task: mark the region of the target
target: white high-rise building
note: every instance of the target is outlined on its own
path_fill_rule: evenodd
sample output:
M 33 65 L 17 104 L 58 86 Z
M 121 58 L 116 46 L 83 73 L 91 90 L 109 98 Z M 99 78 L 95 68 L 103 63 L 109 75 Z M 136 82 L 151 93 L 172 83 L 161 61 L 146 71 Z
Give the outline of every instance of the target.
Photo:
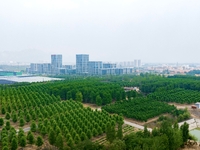
M 62 68 L 62 55 L 58 54 L 55 55 L 54 53 L 52 56 L 51 54 L 51 73 L 54 74 L 59 74 L 59 69 Z
M 89 61 L 88 66 L 88 73 L 91 75 L 101 75 L 102 74 L 102 70 L 101 70 L 103 66 L 102 63 L 102 61 Z
M 88 69 L 89 55 L 87 54 L 77 54 L 76 57 L 76 74 L 88 74 Z
M 138 60 L 138 67 L 141 67 L 141 60 Z
M 138 61 L 136 60 L 134 60 L 134 67 L 138 67 Z

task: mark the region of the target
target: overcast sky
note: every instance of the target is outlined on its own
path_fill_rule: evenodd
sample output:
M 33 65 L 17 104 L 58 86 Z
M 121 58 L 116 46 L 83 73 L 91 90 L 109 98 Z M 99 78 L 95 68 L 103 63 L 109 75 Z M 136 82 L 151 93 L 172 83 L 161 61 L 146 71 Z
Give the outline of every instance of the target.
M 90 60 L 114 61 L 132 61 L 135 59 L 140 59 L 144 62 L 170 62 L 174 63 L 179 62 L 195 62 L 200 63 L 200 0 L 0 0 L 0 62 L 6 61 L 25 62 L 50 62 L 50 54 L 63 54 L 63 62 L 75 62 L 75 54 L 90 54 Z

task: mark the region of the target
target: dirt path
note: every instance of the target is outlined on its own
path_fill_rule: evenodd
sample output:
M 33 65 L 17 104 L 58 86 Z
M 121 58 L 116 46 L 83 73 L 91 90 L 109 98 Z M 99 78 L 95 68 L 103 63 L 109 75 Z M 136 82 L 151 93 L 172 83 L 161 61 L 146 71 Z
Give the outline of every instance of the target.
M 101 110 L 101 106 L 97 106 L 96 104 L 84 103 L 83 104 L 84 107 L 89 107 L 94 110 L 97 109 L 97 110 Z
M 168 103 L 169 105 L 173 105 L 177 107 L 177 109 L 183 109 L 187 108 L 189 111 L 191 109 L 191 105 L 193 104 L 186 104 L 172 103 Z
M 128 125 L 132 126 L 139 129 L 144 130 L 144 126 L 136 124 L 137 123 L 134 123 L 124 120 L 124 123 Z M 150 131 L 152 131 L 152 129 L 150 128 L 146 128 Z

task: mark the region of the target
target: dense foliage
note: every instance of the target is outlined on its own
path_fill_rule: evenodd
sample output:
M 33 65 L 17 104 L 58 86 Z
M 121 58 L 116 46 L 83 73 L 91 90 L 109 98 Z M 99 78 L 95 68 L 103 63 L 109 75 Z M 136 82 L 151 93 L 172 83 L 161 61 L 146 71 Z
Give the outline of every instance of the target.
M 17 88 L 6 88 L 0 91 L 0 113 L 5 117 L 1 122 L 2 129 L 1 134 L 5 134 L 5 136 L 11 139 L 4 142 L 2 138 L 0 140 L 0 148 L 7 147 L 12 147 L 12 142 L 16 145 L 16 140 L 9 136 L 11 131 L 16 134 L 15 129 L 11 125 L 11 123 L 22 127 L 26 124 L 31 123 L 30 127 L 32 132 L 39 134 L 43 137 L 47 137 L 52 144 L 57 146 L 57 147 L 61 146 L 65 143 L 69 148 L 83 141 L 104 133 L 106 129 L 106 124 L 113 121 L 114 125 L 118 117 L 113 116 L 109 116 L 107 112 L 103 111 L 94 111 L 89 108 L 84 108 L 80 102 L 71 100 L 63 101 L 58 97 L 52 96 L 44 92 L 38 90 L 36 86 L 21 86 Z M 33 143 L 34 139 L 29 135 L 26 136 L 21 129 L 22 134 L 18 134 L 18 139 L 17 144 L 22 147 L 25 147 L 27 143 Z M 36 137 L 35 140 L 35 144 L 39 146 L 43 143 L 40 137 Z M 55 139 L 52 143 L 52 138 Z M 7 119 L 8 121 L 4 120 Z
M 126 145 L 126 149 L 129 150 L 140 150 L 144 149 L 159 150 L 176 150 L 181 147 L 180 146 L 184 144 L 185 140 L 184 141 L 185 137 L 187 140 L 189 137 L 188 128 L 188 124 L 183 124 L 179 130 L 179 127 L 175 125 L 173 127 L 171 126 L 173 125 L 166 121 L 162 122 L 162 123 L 160 128 L 155 128 L 151 133 L 146 129 L 145 128 L 143 132 L 132 133 L 134 134 L 127 135 L 124 139 Z
M 94 103 L 100 105 L 105 105 L 110 103 L 114 100 L 118 100 L 125 99 L 126 95 L 125 91 L 123 89 L 120 85 L 113 83 L 108 82 L 104 82 L 96 78 L 89 79 L 91 78 L 87 79 L 67 80 L 60 81 L 41 83 L 37 83 L 29 84 L 23 83 L 25 84 L 20 84 L 10 85 L 13 87 L 21 87 L 19 88 L 28 87 L 33 92 L 42 92 L 51 95 L 58 96 L 63 100 L 67 100 L 71 99 L 75 100 L 78 99 L 78 101 L 83 102 L 90 103 Z M 8 87 L 4 86 L 6 87 L 1 86 L 0 89 L 4 89 Z M 98 98 L 102 99 L 99 102 Z
M 79 80 L 77 81 L 68 81 L 58 82 L 54 84 L 49 86 L 49 94 L 59 95 L 62 99 L 76 99 L 76 93 L 80 92 L 82 94 L 82 98 L 83 102 L 92 103 L 96 103 L 96 99 L 98 95 L 102 100 L 100 104 L 98 105 L 103 105 L 108 104 L 112 102 L 112 100 L 120 100 L 125 98 L 125 93 L 122 87 L 118 85 L 110 83 L 107 83 L 101 82 L 97 80 Z
M 134 86 L 139 87 L 142 92 L 148 94 L 154 92 L 159 89 L 161 88 L 164 90 L 170 90 L 178 88 L 181 88 L 189 90 L 195 90 L 200 91 L 200 81 L 199 83 L 200 77 L 190 76 L 185 76 L 181 75 L 165 77 L 166 76 L 154 75 L 150 74 L 146 73 L 148 74 L 142 74 L 139 76 L 130 75 L 118 76 L 115 77 L 111 76 L 103 78 L 102 80 L 104 80 L 108 82 L 115 83 L 121 86 L 136 87 Z
M 167 121 L 163 121 L 160 127 L 159 128 L 155 128 L 152 132 L 149 132 L 145 126 L 144 131 L 140 131 L 126 135 L 125 136 L 125 137 L 121 139 L 115 138 L 112 139 L 114 140 L 110 143 L 105 145 L 100 145 L 92 143 L 88 141 L 83 142 L 75 147 L 73 148 L 76 150 L 95 150 L 93 149 L 100 150 L 176 150 L 183 146 L 187 139 L 191 139 L 188 129 L 188 124 L 184 124 L 179 128 L 177 124 L 172 125 Z
M 190 104 L 196 102 L 198 102 L 200 99 L 200 92 L 191 90 L 187 90 L 178 88 L 176 89 L 168 90 L 164 90 L 163 92 L 163 90 L 152 93 L 148 95 L 148 97 L 156 100 L 168 102 L 186 103 Z
M 39 147 L 43 145 L 45 139 L 47 139 L 51 145 L 57 146 L 60 150 L 65 149 L 109 149 L 113 150 L 120 149 L 175 149 L 179 148 L 189 137 L 187 124 L 179 129 L 176 125 L 173 129 L 171 124 L 165 122 L 166 118 L 160 117 L 164 122 L 159 129 L 154 129 L 151 134 L 146 129 L 142 132 L 134 133 L 123 138 L 122 129 L 122 117 L 114 115 L 110 116 L 107 112 L 121 114 L 127 117 L 143 121 L 148 121 L 146 120 L 164 113 L 170 113 L 177 117 L 179 121 L 186 119 L 190 116 L 187 110 L 178 110 L 173 105 L 169 105 L 165 102 L 190 103 L 198 101 L 200 86 L 200 78 L 191 76 L 179 76 L 167 77 L 148 74 L 142 74 L 139 76 L 132 75 L 116 76 L 108 76 L 92 78 L 93 77 L 80 78 L 82 77 L 74 78 L 70 77 L 65 80 L 61 81 L 37 83 L 20 83 L 7 86 L 5 85 L 0 85 L 0 137 L 0 149 L 11 149 L 15 150 L 19 147 L 24 147 L 28 144 L 34 144 Z M 88 140 L 106 132 L 106 138 L 109 144 L 105 146 L 92 143 Z M 99 105 L 104 105 L 101 111 L 95 111 L 88 108 L 84 108 L 81 102 L 92 103 Z M 123 87 L 139 87 L 141 92 L 129 91 L 125 92 Z M 26 134 L 22 129 L 25 125 L 30 127 L 30 131 Z M 16 134 L 16 129 L 20 130 Z M 115 131 L 116 127 L 119 130 Z
M 118 102 L 104 106 L 101 108 L 111 113 L 122 114 L 127 117 L 130 118 L 132 118 L 143 121 L 147 121 L 148 119 L 159 115 L 163 113 L 171 113 L 175 111 L 176 109 L 176 107 L 171 105 L 165 104 L 167 103 L 160 102 L 146 98 L 137 98 L 133 100 L 127 100 Z

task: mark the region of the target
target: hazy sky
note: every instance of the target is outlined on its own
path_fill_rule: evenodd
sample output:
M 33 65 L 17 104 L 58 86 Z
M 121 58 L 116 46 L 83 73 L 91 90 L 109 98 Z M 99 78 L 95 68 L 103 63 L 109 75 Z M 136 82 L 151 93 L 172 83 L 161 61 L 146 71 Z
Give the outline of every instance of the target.
M 4 61 L 29 62 L 50 62 L 50 54 L 63 54 L 63 62 L 75 62 L 75 54 L 79 53 L 90 54 L 90 60 L 115 61 L 131 61 L 135 59 L 140 59 L 144 62 L 196 62 L 200 63 L 200 0 L 1 0 L 0 5 L 0 62 Z

